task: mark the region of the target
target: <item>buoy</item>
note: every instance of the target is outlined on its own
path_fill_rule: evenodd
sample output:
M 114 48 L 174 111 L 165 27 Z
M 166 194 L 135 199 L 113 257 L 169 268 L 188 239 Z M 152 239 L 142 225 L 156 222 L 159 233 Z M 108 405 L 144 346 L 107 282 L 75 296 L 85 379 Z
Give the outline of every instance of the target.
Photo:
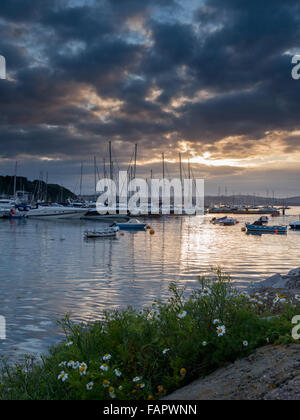
M 152 226 L 148 225 L 147 224 L 146 229 L 150 230 L 148 229 L 151 229 L 151 227 Z
M 150 231 L 150 235 L 154 235 L 155 233 L 155 232 L 152 228 Z
M 278 230 L 276 228 L 275 233 L 276 234 L 278 234 Z
M 120 234 L 121 236 L 125 236 L 124 232 L 120 232 L 122 233 Z
M 246 230 L 246 228 L 244 227 L 240 230 L 243 232 L 247 231 Z

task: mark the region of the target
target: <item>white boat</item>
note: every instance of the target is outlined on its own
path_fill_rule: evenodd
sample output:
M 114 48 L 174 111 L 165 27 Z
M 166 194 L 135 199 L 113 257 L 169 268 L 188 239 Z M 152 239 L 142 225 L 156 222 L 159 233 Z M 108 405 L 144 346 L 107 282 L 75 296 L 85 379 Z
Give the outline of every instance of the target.
M 0 218 L 3 218 L 8 217 L 9 213 L 9 210 L 0 208 Z
M 37 208 L 31 208 L 27 213 L 27 218 L 32 218 L 48 220 L 63 219 L 81 219 L 86 213 L 88 209 L 72 207 L 54 206 L 37 206 Z
M 111 227 L 109 228 L 108 228 L 100 230 L 90 230 L 85 232 L 84 235 L 85 239 L 93 239 L 104 238 L 117 237 L 117 235 L 120 229 L 117 227 Z

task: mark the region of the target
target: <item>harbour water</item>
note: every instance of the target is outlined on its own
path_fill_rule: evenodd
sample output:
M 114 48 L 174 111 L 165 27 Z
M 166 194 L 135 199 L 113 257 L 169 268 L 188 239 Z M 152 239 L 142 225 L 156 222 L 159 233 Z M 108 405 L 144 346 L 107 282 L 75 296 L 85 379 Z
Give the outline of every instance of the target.
M 257 216 L 237 216 L 241 223 L 230 228 L 209 224 L 212 215 L 191 217 L 169 217 L 148 220 L 155 231 L 154 237 L 147 232 L 127 232 L 118 239 L 105 239 L 85 241 L 83 237 L 85 229 L 101 225 L 93 222 L 51 221 L 36 220 L 18 221 L 0 220 L 0 316 L 5 317 L 7 339 L 0 342 L 0 355 L 10 357 L 15 360 L 25 353 L 38 354 L 47 350 L 49 346 L 61 340 L 62 333 L 55 322 L 69 312 L 74 321 L 90 321 L 99 319 L 103 310 L 109 310 L 130 305 L 138 308 L 149 304 L 155 299 L 165 299 L 169 296 L 168 289 L 169 282 L 173 280 L 190 291 L 198 286 L 197 277 L 210 271 L 217 266 L 231 274 L 232 278 L 240 287 L 244 287 L 251 281 L 259 281 L 275 273 L 284 273 L 299 265 L 299 254 L 300 232 L 289 231 L 287 235 L 247 235 L 240 229 L 246 221 L 254 221 Z M 300 208 L 292 208 L 286 217 L 281 217 L 271 220 L 271 224 L 287 224 L 299 219 Z

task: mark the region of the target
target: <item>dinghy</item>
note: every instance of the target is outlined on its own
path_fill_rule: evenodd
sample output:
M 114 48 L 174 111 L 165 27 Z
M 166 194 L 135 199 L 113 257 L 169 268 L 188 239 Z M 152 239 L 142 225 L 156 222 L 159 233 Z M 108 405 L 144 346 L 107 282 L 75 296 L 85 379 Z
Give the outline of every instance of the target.
M 84 235 L 85 239 L 89 239 L 108 238 L 117 237 L 118 231 L 119 233 L 119 228 L 117 227 L 112 227 L 108 228 L 100 230 L 90 230 L 85 232 Z
M 130 219 L 130 221 L 126 223 L 117 223 L 114 225 L 118 227 L 122 230 L 145 230 L 145 229 L 147 225 L 146 223 L 143 223 L 136 219 Z

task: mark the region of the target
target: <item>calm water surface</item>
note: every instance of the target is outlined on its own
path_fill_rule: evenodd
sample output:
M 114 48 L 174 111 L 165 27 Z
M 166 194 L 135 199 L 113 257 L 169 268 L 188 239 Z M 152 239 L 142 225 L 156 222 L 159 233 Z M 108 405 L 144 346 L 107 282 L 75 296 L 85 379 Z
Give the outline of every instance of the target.
M 7 319 L 7 341 L 0 341 L 0 354 L 16 359 L 25 353 L 40 353 L 61 339 L 61 332 L 55 322 L 71 311 L 74 321 L 88 321 L 98 319 L 103 310 L 129 306 L 141 307 L 158 298 L 164 299 L 168 298 L 168 283 L 174 281 L 190 290 L 197 288 L 197 276 L 210 271 L 211 267 L 221 266 L 242 287 L 252 281 L 258 281 L 275 273 L 285 273 L 299 265 L 300 232 L 289 231 L 287 236 L 275 235 L 251 236 L 240 231 L 245 221 L 253 221 L 258 217 L 238 216 L 242 224 L 232 227 L 213 226 L 209 222 L 211 216 L 173 217 L 149 221 L 157 234 L 150 236 L 148 232 L 125 233 L 119 240 L 113 239 L 84 241 L 83 236 L 84 230 L 101 224 L 91 222 L 47 221 L 29 220 L 24 222 L 0 220 L 0 315 Z M 287 216 L 274 219 L 271 223 L 286 224 L 299 219 L 300 208 L 293 208 Z

